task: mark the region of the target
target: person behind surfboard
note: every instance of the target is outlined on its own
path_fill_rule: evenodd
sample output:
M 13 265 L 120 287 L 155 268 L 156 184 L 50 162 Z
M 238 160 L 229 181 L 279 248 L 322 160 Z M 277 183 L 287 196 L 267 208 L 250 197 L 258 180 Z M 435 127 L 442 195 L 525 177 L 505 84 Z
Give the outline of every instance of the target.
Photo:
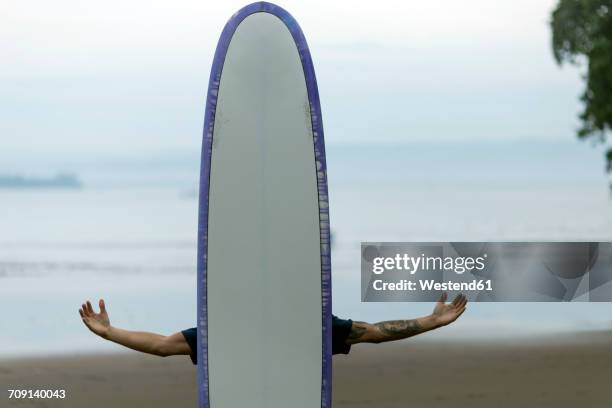
M 448 294 L 444 293 L 436 304 L 432 314 L 427 316 L 408 320 L 394 320 L 375 323 L 369 323 L 342 319 L 332 316 L 332 354 L 348 354 L 353 344 L 364 343 L 378 343 L 405 339 L 452 323 L 466 310 L 467 300 L 464 295 L 459 295 L 450 303 L 446 303 Z M 79 310 L 83 323 L 95 334 L 105 339 L 138 351 L 158 356 L 189 355 L 196 365 L 197 335 L 196 327 L 167 336 L 153 333 L 125 330 L 111 325 L 108 313 L 103 299 L 99 303 L 100 312 L 96 313 L 89 301 L 83 304 Z

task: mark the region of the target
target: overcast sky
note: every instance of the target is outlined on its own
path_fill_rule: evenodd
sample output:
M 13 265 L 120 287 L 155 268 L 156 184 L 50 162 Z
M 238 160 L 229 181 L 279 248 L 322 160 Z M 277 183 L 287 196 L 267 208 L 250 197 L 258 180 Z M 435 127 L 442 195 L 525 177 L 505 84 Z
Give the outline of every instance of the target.
M 569 67 L 559 69 L 552 58 L 548 23 L 555 0 L 376 1 L 279 1 L 298 20 L 308 39 L 319 81 L 327 143 L 363 142 L 462 141 L 524 139 L 571 140 L 577 126 L 578 98 L 581 88 L 580 70 Z M 160 1 L 129 0 L 97 2 L 74 0 L 3 0 L 0 4 L 0 145 L 4 152 L 33 149 L 52 152 L 89 153 L 139 150 L 199 149 L 206 89 L 214 47 L 225 22 L 245 2 L 188 0 Z

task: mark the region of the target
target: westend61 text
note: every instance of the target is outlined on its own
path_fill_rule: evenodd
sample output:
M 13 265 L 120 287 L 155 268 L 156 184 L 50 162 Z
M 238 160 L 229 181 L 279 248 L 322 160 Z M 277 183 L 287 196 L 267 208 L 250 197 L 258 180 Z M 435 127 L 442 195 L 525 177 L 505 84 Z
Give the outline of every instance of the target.
M 437 282 L 434 280 L 418 280 L 417 282 L 403 279 L 395 282 L 385 282 L 382 280 L 375 280 L 372 284 L 373 289 L 377 291 L 418 291 L 416 290 L 428 291 L 492 291 L 493 289 L 491 280 L 473 280 L 469 282 L 454 282 L 450 281 L 442 282 Z

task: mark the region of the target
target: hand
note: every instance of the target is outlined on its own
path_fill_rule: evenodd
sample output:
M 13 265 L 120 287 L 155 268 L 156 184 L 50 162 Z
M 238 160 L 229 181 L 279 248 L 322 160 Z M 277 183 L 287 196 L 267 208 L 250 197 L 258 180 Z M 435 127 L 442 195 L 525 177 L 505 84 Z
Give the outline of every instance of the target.
M 104 300 L 100 299 L 99 303 L 100 313 L 95 313 L 91 304 L 89 301 L 82 305 L 79 312 L 83 322 L 93 333 L 102 337 L 107 337 L 110 327 L 110 321 L 105 306 Z
M 432 314 L 432 316 L 437 326 L 444 326 L 453 322 L 466 310 L 467 300 L 466 296 L 462 294 L 458 295 L 450 304 L 446 304 L 447 297 L 447 293 L 444 292 L 437 303 Z

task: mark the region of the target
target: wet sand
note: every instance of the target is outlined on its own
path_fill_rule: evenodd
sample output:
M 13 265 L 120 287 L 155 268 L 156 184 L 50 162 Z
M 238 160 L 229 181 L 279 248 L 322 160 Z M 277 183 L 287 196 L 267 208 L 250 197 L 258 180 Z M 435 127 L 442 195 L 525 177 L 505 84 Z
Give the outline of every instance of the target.
M 544 407 L 566 408 L 584 407 L 612 407 L 612 333 L 591 333 L 581 335 L 523 340 L 487 342 L 481 341 L 440 341 L 427 335 L 400 343 L 354 346 L 350 356 L 334 356 L 334 408 L 360 407 L 394 408 L 407 407 Z M 127 352 L 113 355 L 82 355 L 41 358 L 0 360 L 0 407 L 131 407 L 196 407 L 196 370 L 187 356 L 162 358 Z M 8 400 L 8 388 L 35 389 L 66 389 L 66 400 Z
M 489 343 L 485 342 L 449 342 L 425 341 L 425 337 L 412 343 L 390 344 L 384 349 L 377 345 L 364 345 L 353 350 L 350 358 L 335 358 L 334 406 L 338 408 L 359 407 L 397 408 L 402 407 L 460 407 L 481 408 L 524 407 L 585 408 L 612 407 L 612 335 L 591 334 L 577 337 Z

